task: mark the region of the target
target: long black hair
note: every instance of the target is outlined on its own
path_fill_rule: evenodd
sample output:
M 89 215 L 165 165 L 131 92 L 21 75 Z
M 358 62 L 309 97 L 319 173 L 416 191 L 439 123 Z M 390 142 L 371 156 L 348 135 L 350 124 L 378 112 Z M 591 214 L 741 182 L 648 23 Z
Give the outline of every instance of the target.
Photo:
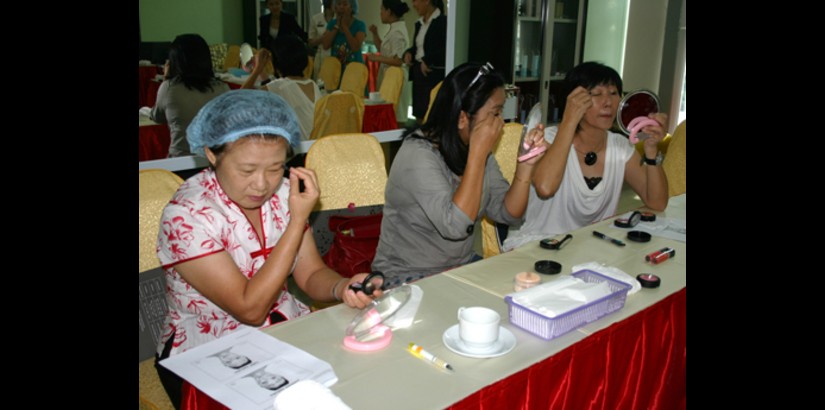
M 470 62 L 460 65 L 452 70 L 443 81 L 432 105 L 427 121 L 420 127 L 421 133 L 412 130 L 404 137 L 414 137 L 426 139 L 433 143 L 438 149 L 450 170 L 457 175 L 463 175 L 467 162 L 469 146 L 462 141 L 458 129 L 460 114 L 463 110 L 471 118 L 483 107 L 496 89 L 504 86 L 504 79 L 500 73 L 494 71 L 479 76 L 477 81 L 469 88 L 470 84 L 481 71 L 482 64 Z
M 205 40 L 199 34 L 183 34 L 176 37 L 172 43 L 169 52 L 169 59 L 170 65 L 168 75 L 168 79 L 181 81 L 189 89 L 195 89 L 201 92 L 206 92 L 211 91 L 214 78 L 210 50 Z

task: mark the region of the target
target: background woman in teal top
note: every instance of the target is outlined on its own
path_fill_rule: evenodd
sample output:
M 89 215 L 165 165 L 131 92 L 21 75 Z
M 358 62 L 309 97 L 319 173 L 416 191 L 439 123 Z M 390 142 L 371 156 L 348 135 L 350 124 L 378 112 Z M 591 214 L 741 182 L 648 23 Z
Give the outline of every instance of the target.
M 366 24 L 362 21 L 355 18 L 354 16 L 358 11 L 358 4 L 357 0 L 333 0 L 333 6 L 335 9 L 336 17 L 327 23 L 327 30 L 323 37 L 322 44 L 325 49 L 331 49 L 330 56 L 336 56 L 341 60 L 343 68 L 348 62 L 355 61 L 364 63 L 361 51 L 361 47 L 366 36 Z

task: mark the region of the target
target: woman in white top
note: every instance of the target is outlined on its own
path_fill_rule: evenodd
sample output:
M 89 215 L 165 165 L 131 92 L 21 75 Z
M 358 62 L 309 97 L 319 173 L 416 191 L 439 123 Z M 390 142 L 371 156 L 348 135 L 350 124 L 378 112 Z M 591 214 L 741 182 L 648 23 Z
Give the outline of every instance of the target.
M 330 55 L 330 50 L 326 49 L 322 46 L 322 39 L 323 35 L 326 31 L 326 27 L 328 23 L 335 15 L 335 10 L 331 7 L 332 0 L 323 0 L 322 5 L 323 11 L 312 16 L 310 20 L 310 27 L 308 31 L 308 45 L 311 47 L 317 47 L 316 53 L 314 58 L 313 73 L 313 79 L 317 79 L 321 64 L 324 59 Z
M 374 25 L 369 26 L 369 30 L 372 34 L 373 41 L 381 54 L 369 54 L 369 59 L 380 63 L 377 81 L 379 88 L 383 80 L 384 73 L 389 66 L 401 67 L 403 71 L 403 78 L 407 78 L 407 68 L 403 63 L 402 57 L 409 44 L 408 32 L 402 17 L 409 9 L 408 5 L 400 0 L 383 0 L 380 13 L 382 23 L 391 25 L 383 41 L 378 34 L 378 28 Z M 397 106 L 396 113 L 397 120 L 402 124 L 406 122 L 409 102 L 411 98 L 411 88 L 405 84 Z
M 274 64 L 281 77 L 266 84 L 263 88 L 281 96 L 295 111 L 301 130 L 301 140 L 307 140 L 313 128 L 315 104 L 322 97 L 321 92 L 315 82 L 310 79 L 305 78 L 303 73 L 308 63 L 308 59 L 303 42 L 296 36 L 278 37 L 274 44 L 275 51 Z M 256 55 L 255 67 L 242 88 L 254 88 L 254 78 L 263 71 L 270 56 L 269 51 L 262 47 Z
M 641 131 L 650 136 L 644 143 L 644 159 L 640 156 L 625 136 L 609 131 L 615 120 L 622 90 L 622 80 L 616 71 L 600 63 L 584 62 L 567 73 L 564 85 L 569 91 L 562 120 L 559 126 L 545 128 L 545 140 L 551 144 L 546 154 L 537 165 L 532 180 L 528 205 L 523 225 L 511 228 L 502 248 L 509 250 L 529 242 L 577 229 L 615 215 L 623 184 L 627 182 L 649 209 L 662 210 L 667 206 L 668 198 L 667 182 L 661 166 L 661 155 L 658 151 L 658 143 L 664 137 L 663 124 L 667 123 L 666 113 L 649 114 L 659 124 L 645 127 Z

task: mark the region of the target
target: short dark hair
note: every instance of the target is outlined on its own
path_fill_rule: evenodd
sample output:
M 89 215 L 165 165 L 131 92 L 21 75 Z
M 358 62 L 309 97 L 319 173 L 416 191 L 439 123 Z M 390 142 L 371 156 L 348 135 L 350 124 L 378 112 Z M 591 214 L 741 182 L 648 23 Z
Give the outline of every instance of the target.
M 612 85 L 616 86 L 620 96 L 623 92 L 622 87 L 622 80 L 618 73 L 612 68 L 597 62 L 590 61 L 582 63 L 575 67 L 567 73 L 564 81 L 565 87 L 565 96 L 569 95 L 576 87 L 581 86 L 589 90 L 600 85 Z
M 484 105 L 496 89 L 504 86 L 505 82 L 503 77 L 500 73 L 493 71 L 485 75 L 481 75 L 471 88 L 469 85 L 480 71 L 482 64 L 470 62 L 460 65 L 451 71 L 444 80 L 433 102 L 428 119 L 421 127 L 424 137 L 436 145 L 450 170 L 457 175 L 463 175 L 466 165 L 469 151 L 469 147 L 461 140 L 458 129 L 459 118 L 462 111 L 466 112 L 470 117 L 474 116 Z M 410 133 L 406 136 L 413 136 L 418 135 Z
M 275 41 L 273 46 L 275 50 L 270 50 L 273 54 L 273 62 L 276 69 L 284 76 L 303 76 L 303 73 L 308 64 L 308 55 L 303 41 L 298 37 L 294 35 L 287 35 L 285 36 L 279 36 Z
M 176 37 L 172 43 L 169 50 L 169 60 L 170 64 L 168 78 L 174 80 L 182 81 L 185 86 L 189 89 L 195 89 L 201 92 L 206 92 L 210 91 L 215 77 L 212 66 L 211 54 L 208 46 L 205 40 L 199 34 L 183 34 Z

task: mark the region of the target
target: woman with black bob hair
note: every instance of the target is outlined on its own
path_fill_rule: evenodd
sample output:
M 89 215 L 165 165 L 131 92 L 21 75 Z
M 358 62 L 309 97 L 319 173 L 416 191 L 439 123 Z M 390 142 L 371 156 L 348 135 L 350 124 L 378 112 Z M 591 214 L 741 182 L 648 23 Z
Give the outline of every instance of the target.
M 183 34 L 176 37 L 172 43 L 169 52 L 169 59 L 164 68 L 164 80 L 158 90 L 156 102 L 149 115 L 151 120 L 160 123 L 168 123 L 171 139 L 168 157 L 174 157 L 192 155 L 187 141 L 186 130 L 192 120 L 201 108 L 212 99 L 230 90 L 227 84 L 215 78 L 209 48 L 205 40 L 198 34 Z
M 515 183 L 511 186 L 503 176 L 495 159 L 491 154 L 503 127 L 502 111 L 505 99 L 503 77 L 492 70 L 491 64 L 465 63 L 455 68 L 446 78 L 436 97 L 427 122 L 420 127 L 406 134 L 392 165 L 386 186 L 384 212 L 380 237 L 372 269 L 383 272 L 386 278 L 385 286 L 389 288 L 435 274 L 473 261 L 473 227 L 485 214 L 495 221 L 510 225 L 520 222 L 527 205 L 528 188 L 534 165 L 542 155 L 516 165 Z M 527 133 L 530 143 L 543 144 L 543 125 Z

